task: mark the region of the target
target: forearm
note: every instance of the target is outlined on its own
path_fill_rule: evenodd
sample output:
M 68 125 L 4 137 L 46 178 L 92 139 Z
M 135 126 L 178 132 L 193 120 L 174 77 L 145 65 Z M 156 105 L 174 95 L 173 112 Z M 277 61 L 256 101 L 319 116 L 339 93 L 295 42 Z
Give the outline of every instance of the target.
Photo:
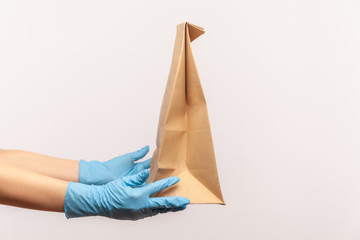
M 0 150 L 0 163 L 6 164 L 36 172 L 50 177 L 61 179 L 67 181 L 79 182 L 79 161 L 57 158 L 35 153 L 19 150 Z
M 67 181 L 49 177 L 38 173 L 6 164 L 0 162 L 0 204 L 3 204 L 20 207 L 34 209 L 47 211 L 64 212 L 64 203 L 66 191 L 68 185 Z

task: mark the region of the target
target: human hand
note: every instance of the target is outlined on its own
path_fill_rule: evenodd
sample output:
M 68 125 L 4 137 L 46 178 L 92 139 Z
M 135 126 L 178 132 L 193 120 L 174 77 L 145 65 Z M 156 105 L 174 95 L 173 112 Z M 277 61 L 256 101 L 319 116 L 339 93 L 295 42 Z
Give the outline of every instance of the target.
M 129 153 L 113 158 L 108 161 L 104 162 L 96 161 L 86 161 L 81 159 L 79 163 L 79 183 L 89 184 L 102 185 L 124 176 L 128 176 L 133 175 L 145 169 L 150 168 L 151 158 L 145 161 L 136 163 L 134 162 L 141 159 L 149 152 L 149 146 L 145 146 L 139 150 L 134 152 Z
M 149 177 L 149 170 L 146 169 L 134 175 L 130 176 L 126 176 L 103 185 L 89 185 L 73 182 L 69 182 L 65 198 L 64 210 L 67 218 L 71 218 L 96 215 L 123 220 L 136 220 L 166 212 L 183 210 L 190 201 L 184 197 L 160 197 L 150 198 L 151 195 L 167 188 L 177 183 L 180 179 L 177 177 L 169 177 L 149 184 L 143 185 Z

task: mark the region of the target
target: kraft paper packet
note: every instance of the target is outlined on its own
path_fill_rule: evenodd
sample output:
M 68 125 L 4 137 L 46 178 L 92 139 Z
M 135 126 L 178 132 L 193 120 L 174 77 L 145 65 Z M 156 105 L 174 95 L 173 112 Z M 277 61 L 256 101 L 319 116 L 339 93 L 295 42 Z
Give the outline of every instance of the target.
M 191 46 L 191 42 L 200 36 L 205 32 L 203 28 L 187 22 L 177 25 L 177 31 L 171 67 L 161 109 L 156 142 L 157 148 L 154 152 L 150 169 L 149 183 L 168 177 L 175 176 L 179 177 L 180 181 L 173 186 L 155 194 L 151 197 L 174 196 L 183 196 L 189 198 L 192 203 L 210 203 L 225 204 L 221 191 L 218 175 L 206 103 L 193 55 Z

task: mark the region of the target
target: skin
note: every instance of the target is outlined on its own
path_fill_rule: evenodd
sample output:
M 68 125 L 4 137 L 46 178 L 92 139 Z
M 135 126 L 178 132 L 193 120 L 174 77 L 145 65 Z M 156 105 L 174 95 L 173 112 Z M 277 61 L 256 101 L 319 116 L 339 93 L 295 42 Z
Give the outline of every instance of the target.
M 18 150 L 6 150 L 0 149 L 0 204 L 9 205 L 19 207 L 39 210 L 59 212 L 64 212 L 64 203 L 66 191 L 68 185 L 68 181 L 78 182 L 79 165 L 79 161 L 51 157 L 39 154 Z
M 29 152 L 20 150 L 0 150 L 0 163 L 6 164 L 25 169 L 45 175 L 51 177 L 68 181 L 79 182 L 79 161 L 52 157 L 36 153 Z
M 64 212 L 64 205 L 65 195 L 68 184 L 68 182 L 63 180 L 57 179 L 24 169 L 3 163 L 0 163 L 0 204 L 8 205 L 25 208 L 48 211 L 60 212 Z

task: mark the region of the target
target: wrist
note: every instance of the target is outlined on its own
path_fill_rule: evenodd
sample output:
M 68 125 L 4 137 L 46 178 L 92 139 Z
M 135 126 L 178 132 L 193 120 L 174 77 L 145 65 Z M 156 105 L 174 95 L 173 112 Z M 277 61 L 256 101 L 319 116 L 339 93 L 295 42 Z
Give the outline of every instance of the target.
M 80 159 L 79 164 L 79 183 L 90 184 L 88 183 L 90 175 L 88 169 L 88 162 L 82 159 Z
M 88 185 L 80 183 L 72 182 L 70 181 L 67 188 L 65 198 L 64 206 L 64 210 L 66 218 L 72 218 L 88 216 L 104 215 L 107 211 L 105 206 L 102 202 L 101 191 L 101 186 L 92 185 Z

